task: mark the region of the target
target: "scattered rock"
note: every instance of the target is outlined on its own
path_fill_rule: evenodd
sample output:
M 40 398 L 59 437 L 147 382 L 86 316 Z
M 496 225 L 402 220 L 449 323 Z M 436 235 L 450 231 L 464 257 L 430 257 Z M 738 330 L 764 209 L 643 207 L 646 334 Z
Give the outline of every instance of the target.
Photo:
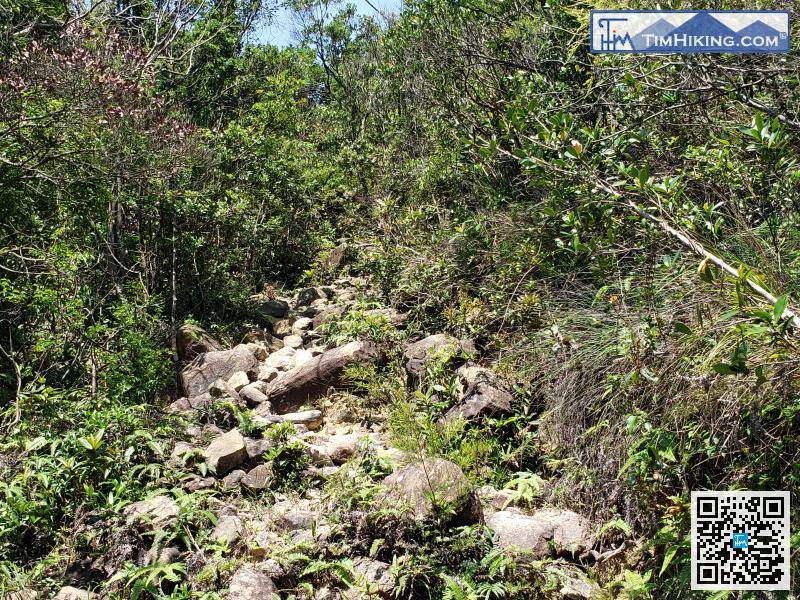
M 159 495 L 131 504 L 123 510 L 123 514 L 129 523 L 139 526 L 151 526 L 156 529 L 161 529 L 175 522 L 179 513 L 179 508 L 175 501 L 167 496 Z
M 217 543 L 225 543 L 231 547 L 241 536 L 243 529 L 243 523 L 241 518 L 235 515 L 222 515 L 219 519 L 210 536 L 213 541 Z
M 313 318 L 313 329 L 317 329 L 327 322 L 334 320 L 344 315 L 348 307 L 344 305 L 335 305 L 333 306 L 329 306 L 320 310 Z
M 268 488 L 273 476 L 273 472 L 271 464 L 267 463 L 256 466 L 241 479 L 241 485 L 253 491 L 262 490 Z
M 218 378 L 226 380 L 238 371 L 248 371 L 256 366 L 258 361 L 250 348 L 246 345 L 240 344 L 232 349 L 225 351 L 214 351 L 201 354 L 185 367 L 180 376 L 182 386 L 187 397 L 191 398 L 206 392 L 211 384 Z
M 284 422 L 289 422 L 297 426 L 304 426 L 309 430 L 315 430 L 319 428 L 323 421 L 323 416 L 320 410 L 308 410 L 304 411 L 287 413 L 282 415 L 258 415 L 252 419 L 255 423 L 272 424 Z M 260 413 L 260 406 L 255 412 Z
M 309 350 L 301 348 L 297 350 L 295 357 L 295 367 L 301 366 L 313 359 L 315 355 Z
M 365 311 L 365 315 L 372 317 L 381 317 L 385 319 L 387 323 L 397 327 L 405 323 L 407 316 L 405 313 L 401 313 L 393 308 L 379 308 Z
M 285 317 L 290 309 L 289 305 L 286 301 L 278 299 L 273 299 L 260 295 L 251 297 L 253 313 L 258 316 L 268 321 L 272 319 L 281 319 Z
M 292 333 L 292 327 L 293 323 L 292 319 L 283 319 L 273 324 L 273 334 L 278 337 L 282 338 Z
M 238 486 L 241 480 L 246 476 L 246 472 L 242 470 L 236 470 L 232 471 L 222 479 L 222 484 L 224 489 L 232 489 Z
M 354 562 L 354 571 L 357 583 L 367 594 L 374 595 L 384 598 L 390 598 L 394 589 L 394 579 L 391 572 L 391 565 L 383 562 L 366 558 L 357 558 Z M 361 596 L 350 595 L 349 598 L 357 598 Z
M 302 529 L 311 529 L 319 519 L 318 508 L 318 504 L 304 498 L 296 500 L 287 500 L 275 503 L 271 509 L 271 517 L 273 522 L 281 529 L 287 531 L 294 531 Z
M 296 320 L 292 326 L 292 333 L 296 334 L 301 336 L 313 327 L 313 322 L 311 318 L 303 317 Z
M 262 392 L 280 409 L 300 405 L 311 398 L 324 394 L 328 388 L 339 383 L 341 374 L 346 366 L 354 363 L 377 358 L 377 351 L 374 345 L 368 342 L 357 341 L 327 351 L 302 365 L 296 367 L 269 384 Z
M 295 349 L 302 348 L 303 344 L 303 338 L 299 335 L 293 335 L 285 336 L 284 341 L 285 346 L 291 348 Z
M 259 439 L 245 438 L 245 442 L 248 456 L 251 460 L 260 458 L 270 450 L 273 445 L 271 441 L 267 439 Z
M 386 477 L 383 483 L 386 489 L 384 499 L 398 502 L 411 509 L 413 513 L 421 518 L 428 518 L 434 514 L 435 506 L 445 504 L 456 513 L 464 513 L 471 505 L 472 487 L 460 468 L 452 462 L 439 458 L 428 458 L 423 461 L 407 466 Z
M 491 370 L 474 365 L 464 365 L 458 369 L 457 374 L 461 389 L 461 400 L 449 410 L 443 419 L 450 420 L 460 417 L 466 419 L 477 417 L 489 416 L 495 414 L 506 414 L 510 412 L 513 396 L 504 385 Z
M 251 406 L 264 404 L 269 405 L 269 398 L 261 391 L 265 382 L 261 381 L 257 381 L 243 387 L 239 393 L 240 397 L 246 401 Z M 269 411 L 271 412 L 271 407 L 269 407 Z M 266 406 L 264 410 L 267 410 Z
M 323 290 L 319 288 L 310 287 L 301 290 L 297 295 L 295 303 L 295 308 L 309 305 L 314 301 L 318 299 L 325 299 L 326 296 Z
M 245 440 L 238 430 L 234 429 L 213 440 L 204 453 L 209 470 L 216 475 L 221 476 L 243 463 L 247 458 L 247 452 Z
M 272 381 L 278 377 L 279 371 L 274 367 L 263 364 L 259 365 L 257 373 L 255 378 L 259 381 L 267 383 Z
M 91 597 L 91 593 L 85 590 L 69 586 L 65 586 L 59 591 L 55 597 L 55 600 L 89 600 Z
M 272 600 L 277 597 L 278 592 L 271 578 L 263 572 L 258 571 L 251 567 L 246 566 L 239 569 L 233 576 L 229 587 L 228 600 Z
M 247 386 L 250 382 L 249 378 L 246 372 L 242 371 L 238 371 L 231 376 L 227 381 L 227 385 L 232 388 L 238 393 L 243 387 Z
M 590 521 L 572 511 L 551 509 L 541 509 L 528 516 L 504 510 L 496 513 L 488 519 L 487 524 L 495 533 L 495 545 L 505 549 L 515 549 L 530 553 L 535 558 L 543 558 L 550 555 L 551 550 L 557 554 L 581 555 L 587 552 L 593 544 Z
M 295 349 L 287 346 L 269 355 L 265 361 L 264 366 L 273 367 L 280 371 L 287 371 L 291 369 L 295 366 L 295 361 L 294 357 L 296 353 Z
M 185 323 L 176 331 L 176 349 L 179 360 L 184 361 L 189 361 L 206 352 L 223 350 L 221 344 L 216 340 L 201 327 L 190 323 Z
M 427 362 L 432 356 L 440 354 L 447 354 L 453 357 L 475 352 L 474 342 L 467 340 L 459 340 L 446 334 L 435 334 L 415 342 L 407 344 L 404 350 L 404 356 L 407 362 L 406 367 L 409 374 L 419 377 L 424 371 Z

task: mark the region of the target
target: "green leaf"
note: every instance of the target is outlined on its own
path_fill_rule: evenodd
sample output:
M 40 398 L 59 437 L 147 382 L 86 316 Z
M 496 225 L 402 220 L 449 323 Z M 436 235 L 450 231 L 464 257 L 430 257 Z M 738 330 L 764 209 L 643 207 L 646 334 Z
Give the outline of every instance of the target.
M 718 363 L 713 365 L 712 369 L 720 374 L 726 375 L 730 375 L 738 373 L 733 366 L 726 363 Z
M 773 310 L 773 314 L 776 319 L 780 319 L 783 315 L 786 309 L 788 302 L 788 296 L 785 294 L 778 298 L 774 306 Z
M 682 322 L 676 322 L 674 326 L 675 330 L 681 333 L 688 335 L 689 335 L 693 332 L 689 326 Z
M 668 567 L 671 562 L 676 554 L 679 546 L 673 546 L 668 548 L 665 554 L 661 569 L 660 568 L 659 576 L 663 574 Z

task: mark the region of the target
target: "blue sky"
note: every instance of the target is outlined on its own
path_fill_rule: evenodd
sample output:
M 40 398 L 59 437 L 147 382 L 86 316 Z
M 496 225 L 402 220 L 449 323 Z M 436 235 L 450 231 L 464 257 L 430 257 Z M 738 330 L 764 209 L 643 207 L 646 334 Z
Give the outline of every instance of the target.
M 280 46 L 286 46 L 295 42 L 293 35 L 294 26 L 290 13 L 285 10 L 281 9 L 271 23 L 262 25 L 255 33 L 253 41 L 274 44 Z M 350 3 L 355 4 L 360 14 L 380 17 L 376 10 L 387 12 L 399 12 L 402 4 L 402 0 L 350 0 Z

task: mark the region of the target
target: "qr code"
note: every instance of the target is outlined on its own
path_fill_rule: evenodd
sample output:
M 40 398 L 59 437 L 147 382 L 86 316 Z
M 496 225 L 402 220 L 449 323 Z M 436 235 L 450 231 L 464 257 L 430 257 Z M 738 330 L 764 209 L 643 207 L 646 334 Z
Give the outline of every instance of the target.
M 700 491 L 691 493 L 691 586 L 693 590 L 790 590 L 789 555 L 789 524 L 790 492 L 749 492 L 745 491 L 723 492 Z

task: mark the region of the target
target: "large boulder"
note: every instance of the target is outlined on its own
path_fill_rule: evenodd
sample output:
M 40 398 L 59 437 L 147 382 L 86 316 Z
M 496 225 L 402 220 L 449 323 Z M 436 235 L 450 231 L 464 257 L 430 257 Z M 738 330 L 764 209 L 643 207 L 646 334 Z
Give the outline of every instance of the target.
M 288 313 L 290 308 L 288 303 L 282 299 L 274 298 L 264 295 L 256 295 L 251 297 L 251 304 L 253 313 L 258 317 L 267 321 L 271 321 L 284 318 Z
M 457 372 L 460 388 L 460 401 L 449 410 L 443 419 L 450 420 L 460 417 L 464 419 L 510 413 L 513 397 L 507 388 L 491 370 L 482 367 L 467 364 L 459 368 Z
M 128 523 L 138 526 L 145 527 L 151 527 L 154 529 L 162 529 L 174 523 L 177 519 L 179 512 L 179 508 L 176 502 L 167 496 L 157 495 L 129 505 L 123 511 L 123 515 L 125 516 Z
M 594 542 L 590 521 L 578 514 L 568 510 L 548 509 L 541 509 L 529 516 L 508 511 L 498 511 L 487 520 L 487 524 L 494 532 L 496 545 L 504 549 L 515 550 L 530 554 L 537 559 L 547 557 L 553 552 L 558 555 L 582 555 L 590 550 Z
M 185 395 L 190 398 L 203 394 L 208 391 L 210 385 L 219 378 L 227 380 L 238 371 L 247 372 L 256 367 L 258 360 L 252 349 L 248 345 L 240 344 L 230 350 L 224 351 L 214 351 L 201 354 L 185 367 L 180 376 Z
M 226 473 L 242 464 L 248 457 L 246 443 L 244 438 L 238 430 L 234 429 L 214 439 L 204 452 L 206 462 L 210 471 L 219 476 L 225 475 Z
M 272 580 L 268 575 L 249 566 L 246 566 L 239 569 L 233 576 L 229 587 L 228 600 L 271 600 L 279 598 L 278 591 Z
M 346 366 L 359 362 L 377 359 L 377 351 L 375 346 L 368 342 L 356 341 L 327 351 L 290 370 L 274 381 L 268 384 L 262 391 L 279 411 L 290 410 L 322 395 L 330 388 L 340 383 L 340 378 Z
M 409 509 L 413 515 L 423 519 L 431 517 L 437 509 L 445 506 L 457 516 L 464 517 L 473 506 L 473 488 L 460 468 L 452 462 L 439 458 L 429 458 L 403 468 L 386 477 L 383 482 L 384 488 L 383 500 Z
M 185 323 L 176 331 L 176 349 L 179 360 L 184 361 L 192 360 L 201 354 L 208 352 L 222 350 L 222 345 L 202 328 L 197 325 L 189 323 Z
M 406 368 L 409 374 L 418 377 L 424 373 L 428 361 L 435 356 L 446 356 L 450 358 L 462 357 L 466 354 L 475 353 L 475 344 L 469 340 L 459 340 L 447 334 L 435 334 L 418 341 L 407 344 L 404 349 L 404 357 L 406 361 Z

